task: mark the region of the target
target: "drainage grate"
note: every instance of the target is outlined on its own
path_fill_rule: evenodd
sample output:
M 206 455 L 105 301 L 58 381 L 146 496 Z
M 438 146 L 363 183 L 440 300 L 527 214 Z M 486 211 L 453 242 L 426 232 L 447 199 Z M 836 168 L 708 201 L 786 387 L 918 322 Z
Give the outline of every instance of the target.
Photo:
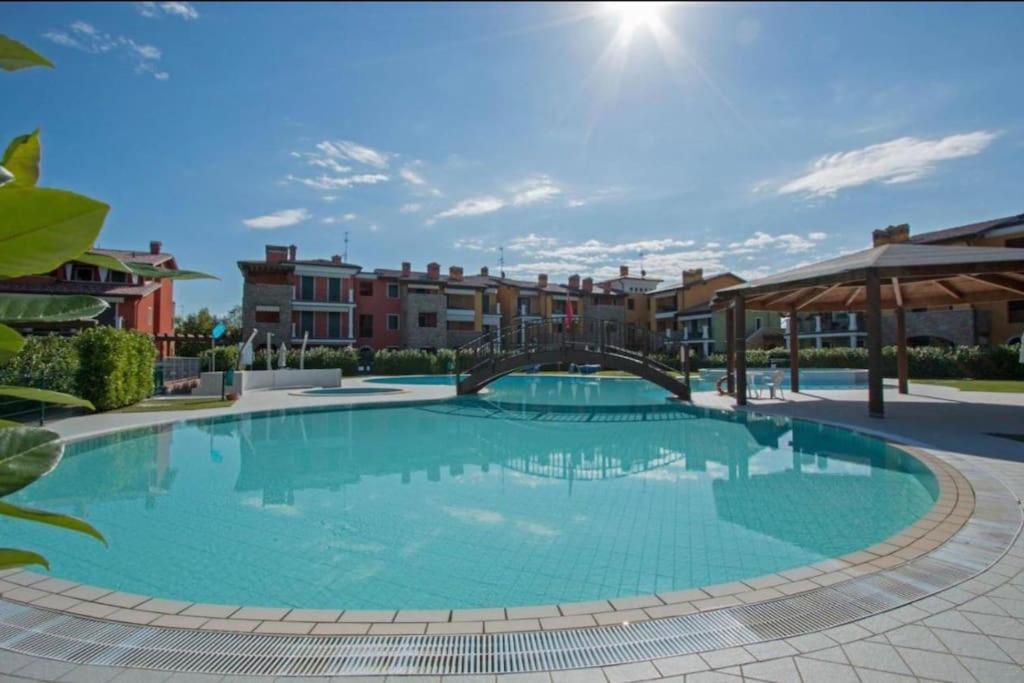
M 499 674 L 603 666 L 681 655 L 800 635 L 842 625 L 936 593 L 977 575 L 1003 555 L 1020 531 L 1021 517 L 1016 498 L 986 473 L 965 464 L 978 493 L 986 500 L 956 536 L 931 554 L 891 570 L 865 576 L 772 601 L 631 624 L 571 630 L 478 635 L 394 636 L 278 636 L 149 627 L 93 620 L 0 600 L 0 648 L 69 662 L 199 673 L 290 676 L 305 675 Z

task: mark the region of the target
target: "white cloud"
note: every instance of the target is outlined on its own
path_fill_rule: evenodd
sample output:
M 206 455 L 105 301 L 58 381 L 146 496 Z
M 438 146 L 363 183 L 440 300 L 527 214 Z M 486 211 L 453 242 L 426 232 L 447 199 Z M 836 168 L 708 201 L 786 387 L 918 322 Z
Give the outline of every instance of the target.
M 474 216 L 492 213 L 501 209 L 506 206 L 506 202 L 498 197 L 490 196 L 481 196 L 460 201 L 450 208 L 437 214 L 434 219 L 440 219 L 458 217 Z
M 380 169 L 387 169 L 389 164 L 388 160 L 391 155 L 357 143 L 343 140 L 344 141 L 322 141 L 315 146 L 325 157 L 342 158 Z
M 999 134 L 982 130 L 934 139 L 905 137 L 855 150 L 827 155 L 817 159 L 807 173 L 783 184 L 778 190 L 779 194 L 804 193 L 812 197 L 833 196 L 841 190 L 874 182 L 897 184 L 915 181 L 933 172 L 938 162 L 980 154 Z
M 308 220 L 311 216 L 307 209 L 303 208 L 289 209 L 282 210 L 261 216 L 243 220 L 243 223 L 247 226 L 254 229 L 274 229 L 291 226 Z
M 808 239 L 815 241 L 821 241 L 826 239 L 828 235 L 824 232 L 812 232 L 807 235 Z
M 546 175 L 539 175 L 527 179 L 514 188 L 514 193 L 510 202 L 516 206 L 528 205 L 540 202 L 545 202 L 562 193 L 561 189 Z
M 415 213 L 419 212 L 422 208 L 422 204 L 418 203 L 406 203 L 401 206 L 399 210 L 404 214 Z
M 800 235 L 789 233 L 777 235 L 773 235 L 760 231 L 756 231 L 753 236 L 742 241 L 734 242 L 728 245 L 730 255 L 735 255 L 755 253 L 770 247 L 781 248 L 787 253 L 799 253 L 811 250 L 819 246 L 814 243 L 823 240 L 828 235 L 819 232 L 811 233 L 806 237 Z
M 411 167 L 407 166 L 400 170 L 400 176 L 407 182 L 411 184 L 421 186 L 427 184 L 427 181 Z
M 336 173 L 347 173 L 351 171 L 351 167 L 340 164 L 335 158 L 320 158 L 315 156 L 309 159 L 309 163 L 312 165 L 327 169 Z
M 349 222 L 354 220 L 357 218 L 357 214 L 353 213 L 350 212 L 343 215 L 342 217 L 344 221 Z
M 530 233 L 530 234 L 514 238 L 508 243 L 507 248 L 512 251 L 525 251 L 550 248 L 554 247 L 558 242 L 557 238 L 549 237 Z
M 582 199 L 570 199 L 567 203 L 568 208 L 573 208 L 580 207 L 586 205 L 586 201 Z
M 137 11 L 143 16 L 149 18 L 158 18 L 164 15 L 179 17 L 187 21 L 195 20 L 199 17 L 199 13 L 191 3 L 187 2 L 135 2 Z
M 495 252 L 496 248 L 487 245 L 483 239 L 479 238 L 462 238 L 454 240 L 453 247 L 457 249 L 464 249 L 472 251 Z
M 290 174 L 285 177 L 287 181 L 299 183 L 318 190 L 333 190 L 344 189 L 356 185 L 370 185 L 388 181 L 390 176 L 382 174 L 362 174 L 350 176 L 330 176 L 324 175 L 314 178 L 299 177 Z
M 155 63 L 162 58 L 162 51 L 154 45 L 141 43 L 122 35 L 113 35 L 101 31 L 88 22 L 78 20 L 69 24 L 69 31 L 61 30 L 52 30 L 44 33 L 43 37 L 60 46 L 77 50 L 91 54 L 125 54 L 134 65 L 135 73 L 148 74 L 159 80 L 167 80 L 170 75 L 167 71 L 159 69 Z
M 325 224 L 334 224 L 353 221 L 357 218 L 357 214 L 353 213 L 347 213 L 341 216 L 334 216 L 323 218 L 321 222 Z

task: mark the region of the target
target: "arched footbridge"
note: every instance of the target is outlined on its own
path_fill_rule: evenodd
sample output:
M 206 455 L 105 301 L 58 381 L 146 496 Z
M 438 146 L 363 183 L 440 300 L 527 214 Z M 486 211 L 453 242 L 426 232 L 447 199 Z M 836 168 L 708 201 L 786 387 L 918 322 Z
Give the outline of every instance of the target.
M 602 368 L 623 371 L 652 382 L 679 398 L 689 400 L 689 387 L 672 368 L 656 360 L 652 353 L 664 349 L 664 341 L 645 328 L 607 320 L 578 318 L 568 325 L 559 317 L 526 321 L 490 332 L 461 347 L 458 354 L 462 357 L 469 356 L 471 365 L 468 370 L 459 372 L 457 386 L 458 395 L 474 394 L 492 382 L 517 370 L 532 366 L 561 364 L 598 365 Z

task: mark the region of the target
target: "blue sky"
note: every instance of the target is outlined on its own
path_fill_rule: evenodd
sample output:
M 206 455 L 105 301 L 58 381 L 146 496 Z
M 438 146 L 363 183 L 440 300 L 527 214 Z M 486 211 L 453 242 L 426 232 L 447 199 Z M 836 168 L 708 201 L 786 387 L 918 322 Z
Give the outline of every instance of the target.
M 1011 4 L 785 5 L 672 5 L 643 22 L 600 4 L 307 5 L 168 3 L 0 5 L 0 30 L 37 48 L 58 66 L 4 75 L 0 127 L 8 138 L 41 126 L 44 138 L 44 184 L 83 192 L 113 205 L 100 244 L 116 248 L 143 248 L 154 238 L 178 256 L 180 266 L 216 273 L 221 282 L 180 283 L 176 291 L 179 313 L 206 305 L 223 312 L 242 298 L 236 259 L 260 257 L 264 243 L 298 244 L 301 257 L 342 253 L 344 234 L 350 232 L 349 260 L 367 267 L 394 267 L 402 261 L 495 268 L 502 245 L 510 275 L 609 275 L 623 262 L 638 270 L 640 251 L 649 274 L 676 279 L 681 268 L 730 269 L 749 278 L 866 245 L 871 229 L 908 221 L 916 233 L 1023 211 L 1024 137 L 1019 36 L 1024 6 Z

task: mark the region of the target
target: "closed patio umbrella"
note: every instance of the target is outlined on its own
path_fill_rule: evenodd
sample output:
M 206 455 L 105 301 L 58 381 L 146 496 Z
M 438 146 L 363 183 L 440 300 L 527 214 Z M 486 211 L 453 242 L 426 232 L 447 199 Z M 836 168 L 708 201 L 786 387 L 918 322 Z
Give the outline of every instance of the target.
M 278 349 L 278 368 L 283 369 L 287 367 L 287 347 L 283 342 Z

